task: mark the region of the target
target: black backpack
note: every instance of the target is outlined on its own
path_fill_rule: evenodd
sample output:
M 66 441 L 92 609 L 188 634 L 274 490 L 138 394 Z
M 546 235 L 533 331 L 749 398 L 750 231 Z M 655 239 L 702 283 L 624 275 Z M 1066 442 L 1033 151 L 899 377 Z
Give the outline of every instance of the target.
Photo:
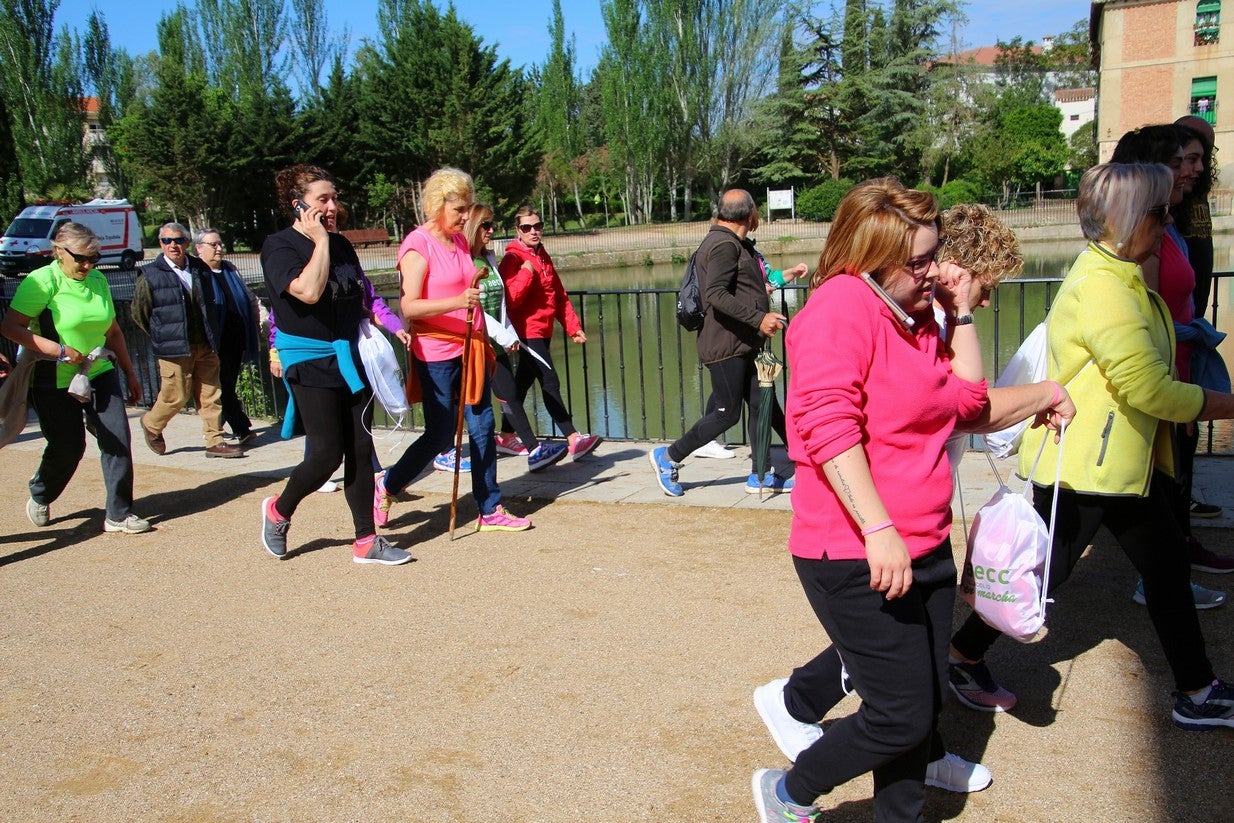
M 696 332 L 702 328 L 706 312 L 706 307 L 703 300 L 701 289 L 695 266 L 696 251 L 690 258 L 687 264 L 684 276 L 678 291 L 676 314 L 679 325 L 687 331 Z

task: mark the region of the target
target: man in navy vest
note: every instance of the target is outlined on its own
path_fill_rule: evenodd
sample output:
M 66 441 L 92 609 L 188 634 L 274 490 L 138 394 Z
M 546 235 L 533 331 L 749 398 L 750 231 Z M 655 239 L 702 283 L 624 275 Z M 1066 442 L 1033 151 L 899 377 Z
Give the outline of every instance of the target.
M 207 457 L 243 457 L 243 449 L 225 443 L 223 433 L 218 345 L 221 332 L 224 304 L 209 270 L 201 260 L 186 253 L 190 242 L 189 232 L 180 224 L 172 222 L 161 226 L 158 233 L 162 254 L 142 269 L 135 286 L 132 313 L 135 323 L 150 335 L 154 354 L 158 358 L 161 386 L 152 408 L 140 420 L 148 446 L 158 455 L 164 454 L 167 446 L 162 432 L 170 420 L 193 398 L 201 419 Z

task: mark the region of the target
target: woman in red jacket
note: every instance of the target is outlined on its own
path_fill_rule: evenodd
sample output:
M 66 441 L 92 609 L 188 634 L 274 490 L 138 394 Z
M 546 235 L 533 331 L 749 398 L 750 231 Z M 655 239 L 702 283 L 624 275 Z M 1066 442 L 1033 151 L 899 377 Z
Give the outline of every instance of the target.
M 533 207 L 523 204 L 516 213 L 517 238 L 507 245 L 498 270 L 506 287 L 508 316 L 523 345 L 541 359 L 520 356 L 515 375 L 515 402 L 522 406 L 533 383 L 539 379 L 545 406 L 557 427 L 567 436 L 570 456 L 577 458 L 592 451 L 603 440 L 599 436 L 578 432 L 560 393 L 560 385 L 549 350 L 554 322 L 559 321 L 576 344 L 586 343 L 586 336 L 549 255 L 542 245 L 543 222 Z M 513 426 L 503 418 L 498 444 L 508 443 L 513 434 Z

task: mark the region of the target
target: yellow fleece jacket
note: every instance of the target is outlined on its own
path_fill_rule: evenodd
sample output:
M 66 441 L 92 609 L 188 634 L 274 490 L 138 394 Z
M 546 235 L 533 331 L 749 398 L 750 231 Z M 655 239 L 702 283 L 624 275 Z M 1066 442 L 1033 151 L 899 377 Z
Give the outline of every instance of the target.
M 1172 423 L 1194 421 L 1205 405 L 1202 388 L 1174 379 L 1175 336 L 1168 309 L 1159 295 L 1147 289 L 1138 264 L 1115 257 L 1107 249 L 1091 243 L 1073 265 L 1056 298 L 1048 320 L 1048 377 L 1066 386 L 1078 411 L 1066 434 L 1060 485 L 1084 493 L 1146 497 L 1153 467 L 1174 475 Z M 1027 430 L 1020 449 L 1020 477 L 1026 477 L 1046 432 L 1039 428 Z M 1057 462 L 1053 433 L 1049 433 L 1034 482 L 1040 485 L 1053 484 Z

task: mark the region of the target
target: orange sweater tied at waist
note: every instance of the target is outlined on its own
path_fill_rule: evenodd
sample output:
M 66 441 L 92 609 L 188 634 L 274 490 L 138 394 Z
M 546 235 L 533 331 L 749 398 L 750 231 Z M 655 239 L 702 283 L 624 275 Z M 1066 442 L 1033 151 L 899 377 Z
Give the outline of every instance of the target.
M 470 340 L 466 340 L 464 334 L 421 323 L 411 323 L 412 335 L 465 345 L 463 356 L 465 361 L 463 371 L 467 381 L 460 389 L 465 405 L 474 405 L 482 401 L 485 382 L 495 369 L 495 355 L 484 330 L 473 331 Z M 405 388 L 406 399 L 410 405 L 422 401 L 422 387 L 416 370 L 413 366 L 408 369 Z

